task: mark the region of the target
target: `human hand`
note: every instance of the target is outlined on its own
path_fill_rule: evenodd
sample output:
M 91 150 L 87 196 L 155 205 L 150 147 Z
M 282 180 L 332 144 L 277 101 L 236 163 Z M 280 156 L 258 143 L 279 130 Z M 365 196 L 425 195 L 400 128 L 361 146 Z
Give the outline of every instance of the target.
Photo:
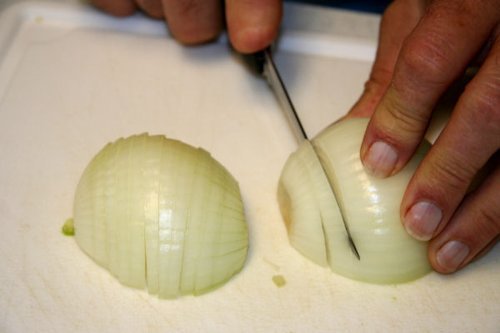
M 403 168 L 423 138 L 436 104 L 453 82 L 461 77 L 470 64 L 479 64 L 479 70 L 459 97 L 449 121 L 410 182 L 401 204 L 401 217 L 407 232 L 419 240 L 429 240 L 429 259 L 436 272 L 450 273 L 462 268 L 497 243 L 500 232 L 500 171 L 498 153 L 500 146 L 500 0 L 421 0 L 417 1 L 395 0 L 387 9 L 382 19 L 379 44 L 376 59 L 363 94 L 347 116 L 372 116 L 360 152 L 365 168 L 378 177 L 390 177 Z M 479 171 L 489 160 L 492 165 L 489 173 L 476 190 L 467 193 L 473 179 Z
M 226 0 L 224 7 L 222 1 L 218 0 L 90 0 L 95 6 L 115 16 L 129 16 L 139 9 L 152 17 L 166 20 L 172 35 L 180 42 L 186 44 L 197 44 L 210 41 L 218 37 L 226 23 L 230 41 L 235 49 L 244 53 L 251 53 L 265 48 L 276 38 L 282 14 L 282 0 Z

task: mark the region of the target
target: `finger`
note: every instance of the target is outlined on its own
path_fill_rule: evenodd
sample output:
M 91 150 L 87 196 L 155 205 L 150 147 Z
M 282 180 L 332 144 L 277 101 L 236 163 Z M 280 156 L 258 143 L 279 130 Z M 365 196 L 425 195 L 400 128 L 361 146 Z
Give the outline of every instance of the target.
M 497 23 L 497 0 L 471 1 L 436 0 L 431 4 L 419 23 L 405 42 L 398 58 L 391 83 L 376 109 L 367 129 L 361 149 L 361 156 L 366 169 L 376 176 L 385 177 L 397 172 L 405 165 L 422 139 L 428 124 L 431 113 L 439 98 L 455 79 L 460 76 L 491 33 Z
M 492 247 L 498 240 L 500 232 L 500 198 L 498 195 L 500 187 L 500 168 L 498 165 L 496 169 L 477 191 L 469 195 L 454 216 L 452 220 L 445 230 L 436 238 L 432 240 L 429 246 L 429 260 L 436 271 L 443 273 L 451 273 L 464 267 L 474 259 Z
M 422 1 L 414 1 L 409 3 L 406 1 L 396 0 L 389 5 L 385 11 L 381 21 L 378 45 L 377 51 L 374 63 L 368 80 L 365 84 L 364 90 L 360 98 L 348 113 L 348 117 L 370 117 L 374 111 L 376 106 L 386 91 L 392 77 L 395 64 L 403 43 L 406 38 L 411 32 L 417 24 L 424 12 L 424 5 Z
M 131 15 L 135 12 L 136 8 L 135 4 L 133 0 L 91 0 L 91 3 L 98 8 L 112 15 L 120 17 Z
M 282 0 L 226 0 L 226 17 L 229 36 L 232 44 L 236 50 L 245 53 L 255 52 L 261 50 L 270 45 L 277 36 L 282 15 Z
M 468 85 L 459 99 L 449 122 L 417 170 L 408 186 L 402 202 L 401 209 L 404 224 L 408 232 L 418 239 L 427 240 L 437 235 L 446 225 L 462 200 L 474 177 L 490 158 L 500 147 L 500 75 L 500 67 L 498 61 L 500 54 L 500 38 L 497 38 L 488 56 L 476 75 Z
M 163 12 L 163 7 L 161 1 L 162 0 L 135 0 L 138 6 L 142 10 L 148 15 L 154 18 L 160 19 L 164 17 Z
M 223 26 L 222 2 L 219 0 L 162 0 L 165 16 L 167 20 L 170 32 L 179 41 L 185 44 L 194 44 L 207 42 L 216 38 L 222 30 Z

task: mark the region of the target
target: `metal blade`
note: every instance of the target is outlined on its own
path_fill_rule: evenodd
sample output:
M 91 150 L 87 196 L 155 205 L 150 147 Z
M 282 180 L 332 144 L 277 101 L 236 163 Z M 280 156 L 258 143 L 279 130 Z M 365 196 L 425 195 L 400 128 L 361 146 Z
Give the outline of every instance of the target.
M 272 89 L 276 95 L 282 107 L 288 121 L 299 144 L 309 139 L 306 133 L 290 97 L 273 60 L 270 48 L 269 47 L 257 56 L 263 58 L 256 61 L 263 61 L 262 73 L 267 80 Z M 311 141 L 311 145 L 327 179 L 334 197 L 339 205 L 339 209 L 344 226 L 346 231 L 349 244 L 352 251 L 358 260 L 360 260 L 360 256 L 351 235 L 346 221 L 344 208 L 342 203 L 338 199 L 333 186 L 333 182 L 326 169 L 314 144 Z

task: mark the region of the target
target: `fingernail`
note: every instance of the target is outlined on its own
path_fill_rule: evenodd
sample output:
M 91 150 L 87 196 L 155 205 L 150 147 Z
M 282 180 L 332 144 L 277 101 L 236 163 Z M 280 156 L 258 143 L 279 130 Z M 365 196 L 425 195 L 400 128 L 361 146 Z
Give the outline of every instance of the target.
M 404 225 L 408 233 L 413 237 L 419 240 L 425 241 L 431 239 L 442 218 L 442 211 L 434 204 L 427 201 L 420 201 L 412 206 L 405 216 L 404 219 Z
M 442 268 L 449 272 L 455 271 L 468 255 L 470 251 L 468 246 L 463 243 L 459 241 L 454 240 L 446 243 L 438 252 L 436 258 L 438 264 Z
M 396 150 L 390 145 L 382 141 L 377 141 L 371 145 L 364 159 L 364 164 L 368 171 L 373 175 L 377 177 L 386 177 L 391 173 L 395 166 L 398 159 L 398 155 Z

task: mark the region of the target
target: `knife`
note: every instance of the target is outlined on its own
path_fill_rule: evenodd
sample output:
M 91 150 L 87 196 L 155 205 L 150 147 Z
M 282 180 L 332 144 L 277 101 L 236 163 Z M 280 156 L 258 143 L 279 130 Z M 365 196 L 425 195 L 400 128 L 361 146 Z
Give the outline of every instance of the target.
M 272 57 L 271 47 L 249 55 L 244 55 L 244 59 L 256 73 L 263 76 L 267 81 L 277 98 L 296 138 L 299 145 L 305 141 L 310 141 L 297 113 L 292 101 Z M 349 230 L 346 220 L 343 205 L 338 201 L 338 197 L 334 189 L 332 180 L 329 176 L 314 144 L 311 141 L 311 145 L 327 179 L 331 190 L 334 197 L 339 204 L 339 210 L 344 225 L 351 250 L 358 260 L 360 260 L 360 256 Z

